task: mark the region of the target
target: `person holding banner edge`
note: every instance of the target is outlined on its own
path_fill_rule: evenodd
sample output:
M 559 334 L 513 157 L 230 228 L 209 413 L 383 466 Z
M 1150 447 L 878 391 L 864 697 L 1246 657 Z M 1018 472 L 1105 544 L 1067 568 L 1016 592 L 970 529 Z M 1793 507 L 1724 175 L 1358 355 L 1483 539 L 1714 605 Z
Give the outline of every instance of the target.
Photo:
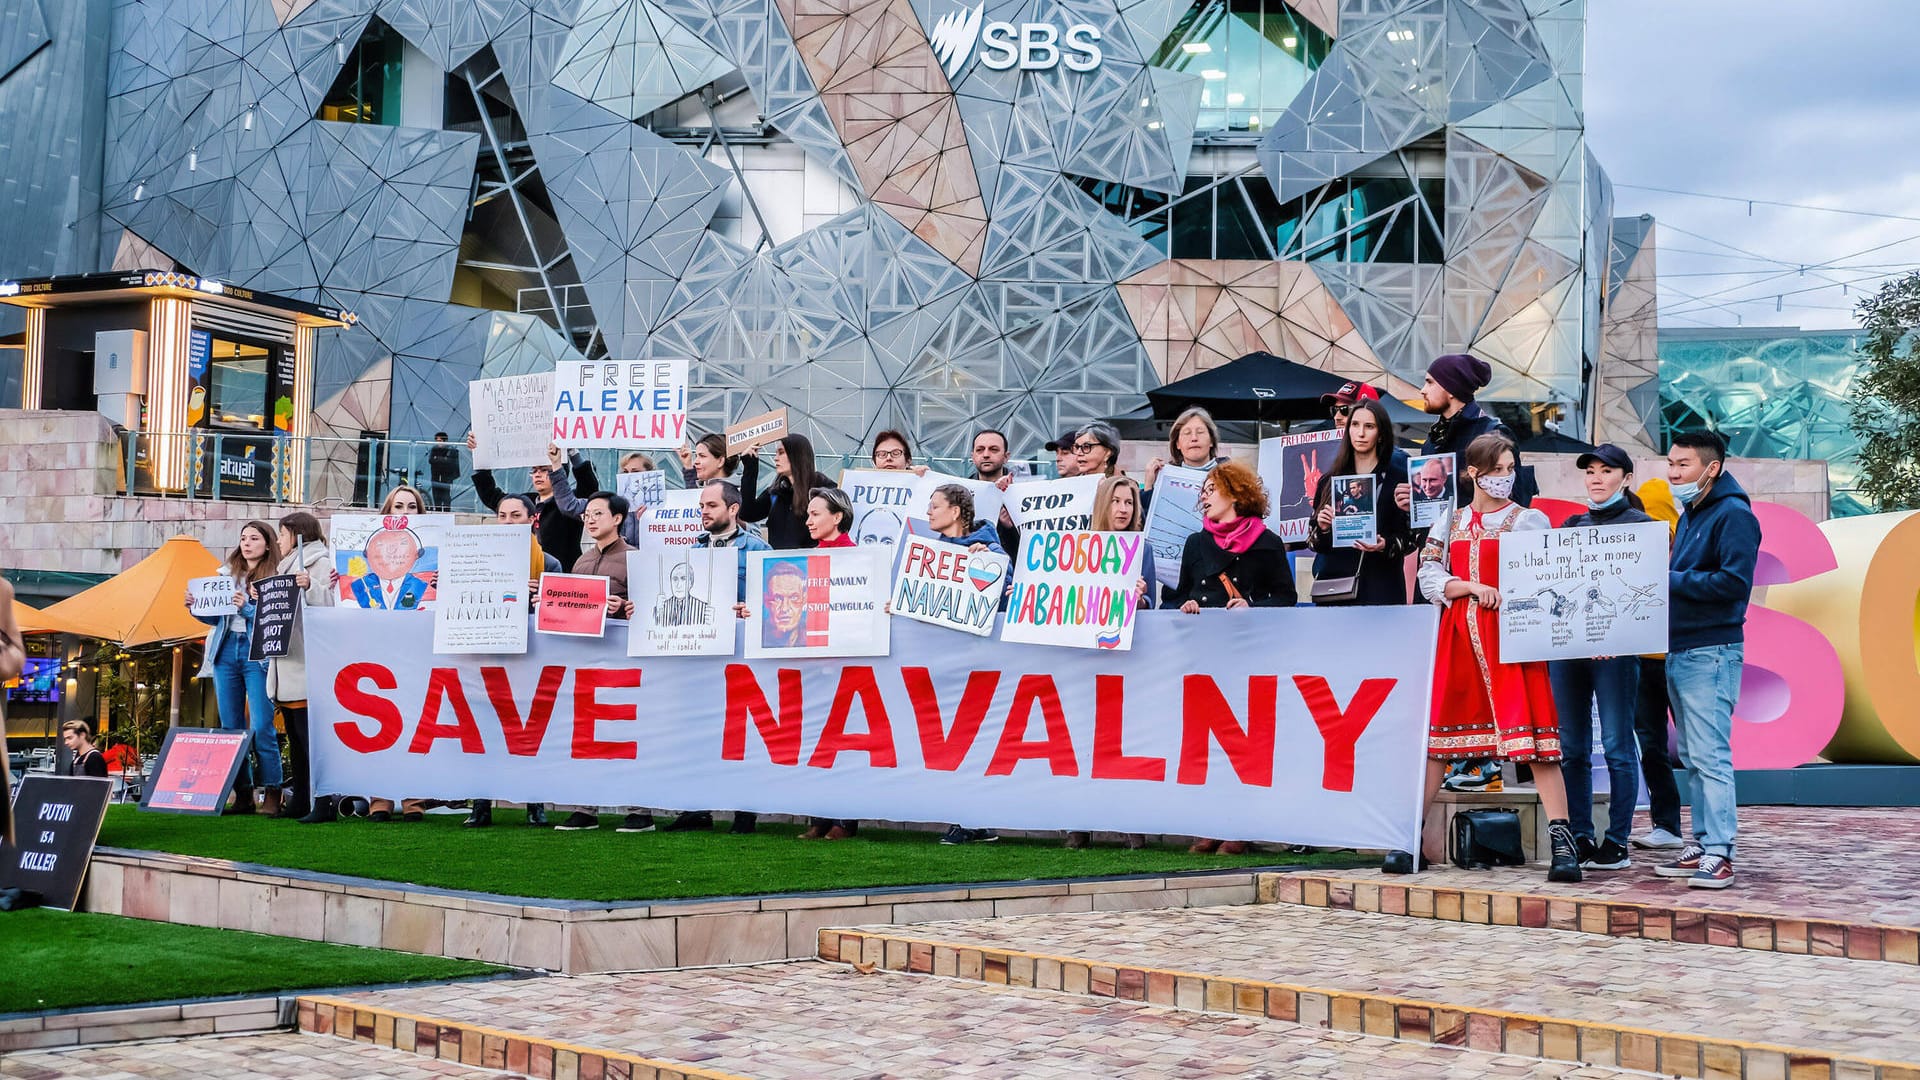
M 820 486 L 813 488 L 806 503 L 805 524 L 813 546 L 822 549 L 857 547 L 849 531 L 853 526 L 854 517 L 851 502 L 843 491 L 835 486 Z M 857 836 L 858 824 L 856 820 L 815 817 L 810 819 L 810 827 L 797 838 L 804 840 L 839 840 Z M 743 603 L 739 611 L 745 611 Z
M 282 814 L 308 824 L 332 820 L 337 816 L 332 799 L 323 800 L 325 810 L 312 799 L 307 720 L 307 692 L 304 657 L 304 636 L 301 621 L 296 619 L 290 632 L 287 655 L 268 660 L 267 691 L 270 698 L 278 705 L 288 738 L 291 799 Z M 338 594 L 329 581 L 335 555 L 327 544 L 318 518 L 303 510 L 283 516 L 278 527 L 278 544 L 285 553 L 276 573 L 294 576 L 303 607 L 333 606 Z M 258 597 L 250 583 L 249 596 Z
M 1376 477 L 1377 490 L 1384 492 L 1408 481 L 1404 456 L 1387 452 L 1393 427 L 1386 409 L 1376 398 L 1362 398 L 1351 405 L 1340 449 L 1330 469 L 1320 479 L 1313 494 L 1315 513 L 1309 528 L 1309 547 L 1315 552 L 1313 601 L 1316 606 L 1395 605 L 1408 602 L 1404 560 L 1417 547 L 1408 514 L 1387 498 L 1377 500 L 1378 540 L 1341 549 L 1333 546 L 1334 507 L 1332 485 L 1333 477 L 1368 473 Z
M 255 814 L 254 787 L 264 788 L 264 808 L 269 817 L 277 815 L 281 807 L 282 760 L 272 704 L 267 692 L 267 662 L 249 660 L 249 648 L 253 627 L 254 605 L 247 591 L 251 581 L 271 574 L 280 561 L 273 527 L 260 519 L 243 524 L 236 547 L 217 573 L 235 580 L 237 610 L 222 616 L 193 616 L 213 628 L 206 640 L 203 662 L 197 677 L 213 679 L 222 729 L 250 731 L 249 748 L 257 762 L 244 765 L 234 790 L 231 814 Z
M 1447 761 L 1500 758 L 1531 764 L 1552 851 L 1548 881 L 1578 882 L 1581 871 L 1560 765 L 1562 750 L 1552 691 L 1544 662 L 1502 663 L 1499 648 L 1499 537 L 1507 532 L 1551 529 L 1546 515 L 1512 502 L 1516 460 L 1511 440 L 1500 434 L 1481 435 L 1467 448 L 1467 476 L 1473 483 L 1471 502 L 1432 530 L 1421 554 L 1418 582 L 1423 595 L 1443 609 L 1435 666 L 1427 773 L 1422 807 L 1430 809 L 1440 788 Z M 1383 871 L 1405 874 L 1423 861 L 1401 851 L 1388 855 Z
M 998 531 L 992 523 L 978 523 L 974 517 L 974 503 L 972 491 L 960 484 L 947 484 L 937 487 L 930 495 L 926 518 L 939 541 L 965 547 L 971 552 L 988 551 L 998 554 L 1006 554 L 998 540 Z M 995 842 L 1000 836 L 990 829 L 972 829 L 953 823 L 942 836 L 940 843 L 947 846 Z

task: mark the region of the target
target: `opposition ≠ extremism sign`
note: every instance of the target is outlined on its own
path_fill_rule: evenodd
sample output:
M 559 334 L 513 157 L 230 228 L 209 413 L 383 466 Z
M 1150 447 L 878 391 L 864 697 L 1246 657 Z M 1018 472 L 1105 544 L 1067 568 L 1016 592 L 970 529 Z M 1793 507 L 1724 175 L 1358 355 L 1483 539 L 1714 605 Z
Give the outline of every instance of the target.
M 1086 72 L 1098 67 L 1104 57 L 1098 44 L 1102 36 L 1099 27 L 1081 22 L 1062 28 L 1052 23 L 1030 22 L 1016 24 L 1002 21 L 984 22 L 984 3 L 968 7 L 964 5 L 939 17 L 928 37 L 949 79 L 954 79 L 977 49 L 981 65 L 993 70 L 1052 70 L 1063 63 L 1071 71 Z

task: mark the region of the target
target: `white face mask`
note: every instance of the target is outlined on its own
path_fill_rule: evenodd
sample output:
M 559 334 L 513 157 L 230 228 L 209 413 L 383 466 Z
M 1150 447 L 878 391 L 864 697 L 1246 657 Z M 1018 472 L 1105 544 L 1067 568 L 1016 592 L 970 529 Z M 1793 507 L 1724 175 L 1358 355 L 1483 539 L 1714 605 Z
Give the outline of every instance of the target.
M 1482 476 L 1476 478 L 1476 482 L 1480 489 L 1490 496 L 1497 499 L 1506 499 L 1510 497 L 1514 487 L 1516 478 L 1515 474 L 1510 473 L 1502 476 Z

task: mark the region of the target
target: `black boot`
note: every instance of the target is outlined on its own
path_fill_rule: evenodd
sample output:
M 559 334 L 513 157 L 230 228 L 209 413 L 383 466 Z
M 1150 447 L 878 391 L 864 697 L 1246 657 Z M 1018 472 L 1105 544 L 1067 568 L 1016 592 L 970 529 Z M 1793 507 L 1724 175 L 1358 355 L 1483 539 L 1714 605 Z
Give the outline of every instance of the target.
M 743 835 L 756 833 L 757 814 L 752 812 L 735 811 L 729 831 L 733 835 Z
M 483 828 L 490 827 L 492 823 L 492 804 L 490 800 L 477 799 L 471 801 L 468 816 L 463 822 L 463 827 L 472 828 Z
M 1548 832 L 1551 850 L 1548 878 L 1549 882 L 1581 882 L 1582 876 L 1577 842 L 1569 822 L 1563 819 L 1549 821 Z
M 549 824 L 545 811 L 544 803 L 532 803 L 527 805 L 527 825 L 532 826 L 545 826 Z
M 247 815 L 257 813 L 253 789 L 249 787 L 236 786 L 233 790 L 233 799 L 231 805 L 222 811 L 224 815 Z
M 689 811 L 679 815 L 662 830 L 666 832 L 701 831 L 709 831 L 713 826 L 712 814 L 708 811 Z
M 315 800 L 309 813 L 298 819 L 297 823 L 305 824 L 324 823 L 335 821 L 339 817 L 335 797 L 328 796 Z

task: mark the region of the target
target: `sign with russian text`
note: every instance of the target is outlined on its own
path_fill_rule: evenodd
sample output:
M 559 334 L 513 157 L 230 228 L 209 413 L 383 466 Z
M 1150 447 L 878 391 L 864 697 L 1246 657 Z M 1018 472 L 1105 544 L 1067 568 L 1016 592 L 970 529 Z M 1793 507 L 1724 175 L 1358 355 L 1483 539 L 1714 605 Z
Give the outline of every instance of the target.
M 598 638 L 603 636 L 611 581 L 604 576 L 546 573 L 540 579 L 540 594 L 535 627 L 540 633 L 565 636 Z
M 664 549 L 628 552 L 629 597 L 634 605 L 627 654 L 636 657 L 681 656 L 732 656 L 739 619 L 734 610 L 740 570 L 739 551 L 731 548 L 688 548 L 669 551 Z
M 1268 492 L 1270 506 L 1266 521 L 1269 529 L 1289 544 L 1307 541 L 1314 511 L 1313 500 L 1320 480 L 1331 467 L 1340 447 L 1342 432 L 1331 429 L 1262 439 L 1259 445 L 1257 470 Z
M 704 531 L 699 508 L 700 488 L 670 490 L 664 493 L 659 502 L 636 511 L 639 542 L 636 546 L 642 549 L 689 549 Z
M 747 577 L 745 649 L 746 657 L 886 656 L 889 650 L 890 621 L 885 613 L 893 549 L 851 547 L 797 552 L 747 551 Z
M 1665 523 L 1658 522 L 1505 533 L 1499 539 L 1501 605 L 1499 609 L 1501 659 L 1506 662 L 1624 656 L 1666 652 L 1668 623 L 1668 541 Z
M 1137 610 L 1136 581 L 1142 577 L 1146 541 L 1143 532 L 1024 532 L 1011 583 L 1002 637 L 1003 641 L 1122 651 L 1130 649 Z
M 190 599 L 189 612 L 196 616 L 214 617 L 235 614 L 239 608 L 239 599 L 235 580 L 226 574 L 191 579 L 187 582 Z
M 1148 545 L 1153 554 L 1156 576 L 1160 581 L 1171 584 L 1179 580 L 1185 545 L 1188 537 L 1202 528 L 1202 516 L 1199 504 L 1200 491 L 1210 472 L 1181 466 L 1165 466 L 1157 475 L 1145 524 Z
M 971 552 L 966 546 L 909 535 L 903 541 L 902 554 L 892 592 L 891 614 L 982 636 L 991 634 L 998 612 L 998 603 L 1010 575 L 1010 558 L 990 551 Z
M 553 440 L 550 408 L 555 396 L 555 373 L 546 372 L 491 379 L 469 382 L 470 414 L 475 441 L 472 457 L 475 470 L 548 465 L 547 447 Z
M 684 357 L 650 360 L 561 361 L 557 366 L 551 441 L 566 447 L 632 447 L 673 450 L 685 441 L 687 401 L 688 363 Z
M 1095 475 L 1035 481 L 1015 481 L 1005 493 L 1006 506 L 1016 526 L 1022 530 L 1060 531 L 1083 530 L 1091 527 L 1094 500 L 1102 477 Z
M 438 602 L 434 608 L 434 653 L 439 654 L 518 654 L 527 651 L 530 578 L 530 538 L 526 525 L 479 525 L 454 527 L 444 532 L 440 548 L 441 566 Z
M 291 649 L 291 637 L 300 617 L 302 593 L 293 574 L 263 578 L 253 584 L 256 598 L 253 631 L 250 641 L 250 659 L 258 661 L 289 656 Z
M 170 726 L 160 751 L 142 791 L 141 804 L 142 810 L 217 815 L 223 810 L 229 790 L 243 762 L 251 735 L 245 730 L 204 729 Z
M 743 420 L 725 429 L 725 449 L 728 456 L 748 453 L 785 437 L 788 432 L 788 410 L 783 407 L 763 415 Z
M 105 815 L 112 784 L 104 778 L 29 775 L 21 782 L 13 806 L 15 825 L 14 843 L 0 843 L 0 888 L 15 888 L 40 894 L 42 906 L 70 911 L 76 907 L 88 865 Z
M 734 807 L 757 812 L 893 820 L 962 821 L 981 827 L 1219 836 L 1320 846 L 1413 850 L 1417 840 L 1437 615 L 1431 604 L 1350 608 L 1141 613 L 1137 649 L 1124 656 L 1093 650 L 1035 650 L 898 619 L 892 655 L 869 660 L 676 657 L 634 661 L 619 641 L 535 637 L 523 658 L 433 657 L 427 620 L 388 620 L 349 608 L 314 609 L 307 625 L 314 785 L 316 791 L 406 791 L 423 798 Z M 1286 648 L 1253 648 L 1248 642 L 1286 642 Z

